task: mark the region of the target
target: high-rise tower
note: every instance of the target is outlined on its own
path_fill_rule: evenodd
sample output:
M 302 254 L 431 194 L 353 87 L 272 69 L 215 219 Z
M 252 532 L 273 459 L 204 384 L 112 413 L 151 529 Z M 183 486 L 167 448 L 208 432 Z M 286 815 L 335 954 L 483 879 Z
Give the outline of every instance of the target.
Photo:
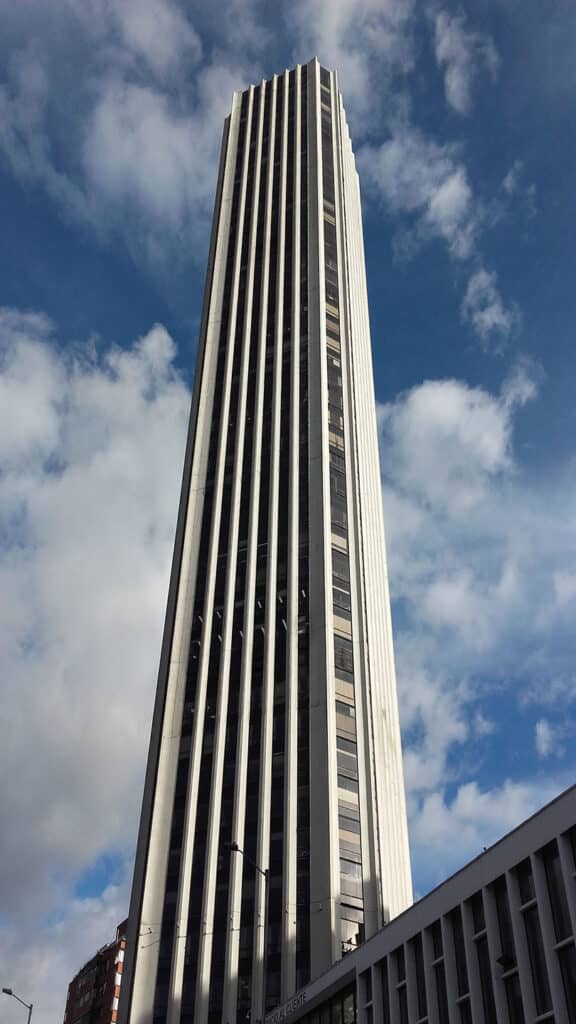
M 228 1024 L 261 1018 L 264 973 L 267 1008 L 279 1003 L 410 903 L 411 885 L 383 528 L 377 439 L 358 179 L 336 76 L 313 61 L 236 95 L 224 132 L 183 484 L 133 886 L 120 1021 L 132 1024 Z

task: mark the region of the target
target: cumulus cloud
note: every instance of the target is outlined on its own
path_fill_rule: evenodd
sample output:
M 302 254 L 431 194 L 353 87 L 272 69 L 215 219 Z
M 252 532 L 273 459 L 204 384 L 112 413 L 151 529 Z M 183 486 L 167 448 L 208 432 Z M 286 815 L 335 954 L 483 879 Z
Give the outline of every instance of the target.
M 479 737 L 483 737 L 491 735 L 497 731 L 497 724 L 484 716 L 483 712 L 478 711 L 474 714 L 473 723 L 473 732 Z
M 344 0 L 328 13 L 323 4 L 315 5 L 316 15 L 311 18 L 311 36 L 320 46 L 320 53 L 333 54 L 333 63 L 349 72 L 341 76 L 347 104 L 351 96 L 353 125 L 368 140 L 358 148 L 357 163 L 368 194 L 383 206 L 386 212 L 398 225 L 394 241 L 395 256 L 408 260 L 425 242 L 442 241 L 452 259 L 474 266 L 460 314 L 482 341 L 508 336 L 520 318 L 515 306 L 505 304 L 496 285 L 496 273 L 481 266 L 480 241 L 494 217 L 495 201 L 483 200 L 472 182 L 461 145 L 440 141 L 416 127 L 411 101 L 402 86 L 388 90 L 387 101 L 376 110 L 376 98 L 382 94 L 386 75 L 399 68 L 404 50 L 397 39 L 410 39 L 410 60 L 415 61 L 412 39 L 414 12 L 412 3 L 384 5 L 380 15 L 383 23 L 394 12 L 393 24 L 399 33 L 389 52 L 384 52 L 380 61 L 373 60 L 378 53 L 372 33 L 367 44 L 356 49 L 363 24 L 373 25 L 374 13 L 370 2 L 358 4 Z M 434 16 L 436 61 L 445 69 L 447 98 L 461 114 L 470 108 L 472 81 L 483 67 L 496 75 L 499 59 L 490 38 L 466 28 L 463 16 L 437 12 Z M 521 168 L 515 164 L 505 182 L 504 191 L 511 195 Z M 296 13 L 308 10 L 308 3 L 297 6 Z M 384 142 L 375 141 L 383 132 Z
M 82 899 L 72 898 L 64 913 L 58 913 L 48 922 L 39 927 L 37 921 L 28 919 L 31 928 L 23 934 L 23 920 L 0 928 L 0 959 L 6 979 L 15 992 L 34 1003 L 34 1019 L 46 1024 L 63 1019 L 68 984 L 81 967 L 104 944 L 114 939 L 116 928 L 126 915 L 129 898 L 130 871 L 124 871 L 120 880 L 107 886 L 100 896 Z M 2 1024 L 22 1024 L 23 1010 L 16 1001 L 4 998 L 2 1009 Z
M 542 649 L 529 658 L 529 667 L 532 673 L 532 678 L 522 695 L 522 701 L 527 705 L 536 705 L 560 712 L 574 701 L 576 693 L 576 676 L 570 665 L 565 665 L 563 671 L 556 671 L 551 676 L 546 663 L 546 651 Z
M 517 159 L 512 165 L 506 174 L 502 182 L 502 187 L 504 191 L 510 195 L 517 191 L 519 185 L 519 181 L 523 170 L 523 163 Z
M 9 984 L 19 985 L 38 1006 L 41 1023 L 61 1012 L 68 978 L 93 949 L 110 937 L 127 904 L 130 847 L 135 833 L 169 562 L 189 393 L 173 368 L 174 346 L 166 331 L 158 325 L 125 352 L 91 343 L 64 350 L 47 316 L 4 309 L 0 315 L 0 531 L 3 539 L 0 556 L 0 644 L 8 657 L 1 702 L 0 801 L 13 826 L 1 835 L 3 921 L 0 930 L 0 957 L 10 970 Z M 485 678 L 505 687 L 512 673 L 519 713 L 534 678 L 530 655 L 540 653 L 551 678 L 561 679 L 574 658 L 572 623 L 540 618 L 541 608 L 576 569 L 573 494 L 554 502 L 550 481 L 541 489 L 521 474 L 514 450 L 514 426 L 519 410 L 537 397 L 536 374 L 525 364 L 510 375 L 497 395 L 456 381 L 427 382 L 380 409 L 391 576 L 395 606 L 398 669 L 414 859 L 420 885 L 434 884 L 561 789 L 562 779 L 511 779 L 490 792 L 473 781 L 483 749 L 495 732 Z M 78 877 L 109 851 L 119 851 L 119 878 L 93 899 L 73 895 Z M 538 688 L 549 691 L 548 680 L 539 675 Z
M 469 739 L 470 729 L 464 709 L 465 695 L 456 680 L 448 686 L 444 673 L 435 668 L 427 639 L 417 635 L 415 630 L 413 634 L 398 632 L 394 639 L 400 679 L 409 681 L 409 685 L 399 687 L 400 712 L 404 737 L 404 776 L 410 805 L 414 812 L 418 805 L 414 799 L 441 786 L 445 781 L 448 755 L 455 745 L 459 747 Z
M 516 406 L 525 404 L 535 393 L 535 386 L 514 384 L 519 374 L 523 380 L 529 371 L 525 369 L 514 374 L 498 398 L 481 388 L 472 388 L 463 382 L 454 380 L 427 381 L 402 395 L 394 402 L 379 407 L 378 414 L 384 441 L 384 471 L 387 478 L 393 479 L 395 490 L 452 519 L 462 519 L 489 497 L 492 482 L 513 466 L 512 447 L 513 414 Z
M 528 217 L 533 217 L 537 214 L 536 191 L 536 187 L 534 183 L 527 183 L 524 164 L 521 160 L 515 160 L 502 180 L 501 188 L 509 200 L 515 199 L 519 200 L 524 210 Z
M 162 251 L 166 251 L 166 231 L 172 240 L 190 248 L 206 226 L 212 202 L 222 127 L 232 94 L 242 77 L 231 69 L 205 69 L 197 74 L 198 107 L 188 112 L 179 109 L 170 98 L 149 86 L 110 77 L 101 86 L 97 100 L 88 119 L 82 151 L 82 159 L 87 186 L 101 208 L 134 226 L 134 233 L 148 249 L 148 253 L 161 258 Z M 146 211 L 147 221 L 141 222 L 141 212 Z
M 564 787 L 565 780 L 531 780 L 518 782 L 508 779 L 494 789 L 482 790 L 476 782 L 468 782 L 458 787 L 451 798 L 443 790 L 427 795 L 411 828 L 418 868 L 429 885 L 434 885 L 462 866 L 523 821 L 556 795 Z
M 456 146 L 438 144 L 404 121 L 394 126 L 391 136 L 382 145 L 366 145 L 360 150 L 358 160 L 360 169 L 370 190 L 383 201 L 388 211 L 394 214 L 408 214 L 413 218 L 412 241 L 439 239 L 445 242 L 451 255 L 458 259 L 467 259 L 472 254 L 482 218 L 481 206 L 474 198 L 465 167 L 459 160 Z
M 500 59 L 492 40 L 487 34 L 467 29 L 464 15 L 453 15 L 445 11 L 438 11 L 433 18 L 435 56 L 439 67 L 443 69 L 446 100 L 453 110 L 460 114 L 468 114 L 471 108 L 473 83 L 481 72 L 486 71 L 494 80 L 499 67 Z
M 390 216 L 405 216 L 408 225 L 397 235 L 396 252 L 402 257 L 411 256 L 415 249 L 428 241 L 436 240 L 444 243 L 450 256 L 466 266 L 475 266 L 479 258 L 479 242 L 487 220 L 486 209 L 474 193 L 466 168 L 455 145 L 438 143 L 417 130 L 408 121 L 400 119 L 392 124 L 390 137 L 380 145 L 366 144 L 359 151 L 358 164 L 370 194 L 382 203 Z M 520 313 L 514 304 L 507 305 L 500 294 L 496 272 L 479 265 L 471 274 L 461 306 L 461 317 L 484 344 L 506 339 L 520 323 Z
M 301 62 L 303 54 L 316 55 L 324 65 L 338 71 L 339 84 L 345 95 L 347 112 L 352 120 L 354 131 L 370 131 L 370 120 L 379 116 L 384 83 L 396 75 L 405 73 L 412 69 L 414 62 L 413 26 L 414 0 L 298 0 L 285 8 L 285 17 L 296 42 L 293 59 Z M 389 105 L 394 101 L 390 94 L 387 98 Z
M 89 216 L 89 203 L 82 191 L 54 162 L 48 122 L 50 103 L 50 62 L 38 41 L 25 44 L 12 54 L 7 64 L 7 80 L 0 84 L 0 155 L 18 178 L 24 181 L 42 184 L 53 200 L 72 217 L 83 219 Z
M 468 282 L 461 309 L 463 319 L 471 325 L 477 335 L 485 342 L 494 336 L 502 339 L 508 337 L 519 322 L 519 312 L 515 306 L 506 307 L 497 286 L 497 274 L 493 271 L 489 271 L 482 267 L 473 273 Z
M 136 831 L 175 519 L 190 393 L 173 367 L 175 345 L 163 327 L 157 325 L 125 351 L 92 343 L 63 347 L 52 323 L 42 314 L 0 310 L 0 643 L 3 655 L 0 710 L 0 804 L 10 827 L 0 831 L 1 960 L 15 986 L 26 965 L 28 997 L 37 1004 L 39 1021 L 54 1020 L 47 1008 L 46 975 L 53 997 L 59 985 L 61 1015 L 71 964 L 107 939 L 126 907 L 116 892 L 113 911 L 105 919 L 107 931 L 97 931 L 103 905 L 69 904 L 77 880 L 103 854 L 113 851 L 122 859 L 130 856 Z M 92 922 L 77 951 L 72 944 L 84 914 Z M 26 963 L 14 953 L 19 945 L 26 950 Z M 59 934 L 64 948 L 49 952 Z
M 539 719 L 535 726 L 535 743 L 537 752 L 540 757 L 547 757 L 552 753 L 554 746 L 554 731 L 549 721 L 545 719 Z
M 214 46 L 212 14 L 189 11 L 174 0 L 89 0 L 62 5 L 29 0 L 10 14 L 12 45 L 0 91 L 0 157 L 20 179 L 44 189 L 65 217 L 93 230 L 104 245 L 120 237 L 137 263 L 165 274 L 206 249 L 222 128 L 233 91 L 270 74 L 271 28 L 258 0 L 227 0 L 218 17 L 218 47 Z M 398 223 L 395 253 L 407 256 L 428 240 L 443 241 L 452 259 L 478 261 L 478 241 L 488 222 L 485 205 L 477 195 L 460 148 L 425 135 L 415 127 L 406 76 L 414 69 L 418 51 L 414 41 L 418 20 L 415 0 L 299 0 L 280 9 L 295 61 L 308 60 L 315 52 L 326 65 L 337 69 L 355 139 L 373 139 L 360 154 L 359 163 L 366 182 Z M 457 65 L 456 50 L 473 54 L 477 64 L 489 48 L 480 46 L 481 35 L 465 29 L 461 18 L 438 14 L 440 51 L 450 67 Z M 480 337 L 505 334 L 510 309 L 495 302 L 467 320 Z M 33 17 L 36 29 L 32 39 L 28 27 Z
M 576 573 L 560 570 L 554 574 L 554 590 L 557 603 L 562 606 L 573 602 L 576 597 Z
M 102 4 L 102 11 L 90 11 L 92 17 L 105 16 L 116 19 L 127 49 L 137 59 L 142 59 L 153 73 L 162 78 L 172 76 L 181 70 L 185 61 L 189 71 L 202 57 L 202 43 L 197 33 L 180 8 L 170 0 L 147 0 L 144 4 L 139 0 L 123 0 L 119 3 L 109 1 Z
M 573 685 L 571 691 L 564 696 L 561 703 L 554 709 L 553 702 L 540 700 L 540 704 L 546 706 L 550 713 L 556 715 L 553 720 L 547 717 L 542 717 L 536 721 L 534 729 L 534 739 L 536 751 L 539 757 L 543 759 L 564 759 L 568 750 L 572 746 L 576 732 L 576 723 L 570 714 L 566 715 L 565 710 L 574 700 L 575 689 Z
M 260 76 L 252 57 L 256 47 L 229 42 L 219 51 L 206 50 L 192 20 L 174 0 L 120 1 L 94 0 L 57 6 L 31 0 L 12 16 L 12 50 L 0 88 L 0 156 L 20 179 L 45 189 L 65 217 L 89 227 L 103 240 L 120 236 L 139 263 L 156 268 L 170 266 L 205 244 L 212 206 L 222 128 L 234 91 Z M 250 0 L 228 0 L 223 20 L 235 13 L 251 23 Z M 29 19 L 35 18 L 36 31 L 30 41 Z M 262 33 L 255 32 L 253 38 L 262 44 Z
M 507 791 L 513 797 L 509 818 L 488 817 L 491 794 L 469 789 L 496 738 L 511 752 L 533 743 L 534 709 L 562 706 L 564 718 L 574 726 L 576 706 L 573 665 L 576 654 L 570 613 L 571 579 L 576 569 L 575 490 L 560 470 L 557 481 L 539 478 L 520 464 L 513 444 L 519 412 L 538 397 L 538 369 L 520 363 L 495 393 L 454 380 L 426 381 L 379 409 L 384 494 L 400 705 L 415 866 L 432 884 L 451 863 L 455 868 L 561 788 L 562 780 L 525 779 L 521 761 Z M 462 823 L 463 796 L 453 802 L 460 788 L 475 800 L 469 823 L 470 841 L 461 841 L 451 859 L 449 839 Z M 436 819 L 439 831 L 438 846 L 430 845 L 429 828 Z M 505 808 L 505 795 L 495 792 L 495 807 Z M 559 583 L 568 604 L 556 601 Z

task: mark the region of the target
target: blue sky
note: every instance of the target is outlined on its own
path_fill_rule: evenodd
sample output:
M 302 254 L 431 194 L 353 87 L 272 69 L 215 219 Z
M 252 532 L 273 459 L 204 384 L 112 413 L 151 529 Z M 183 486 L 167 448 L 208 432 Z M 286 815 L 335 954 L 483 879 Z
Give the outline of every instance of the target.
M 576 9 L 569 1 L 481 0 L 459 3 L 398 0 L 298 0 L 274 5 L 242 0 L 213 5 L 172 0 L 0 0 L 0 675 L 0 863 L 0 960 L 4 983 L 34 1002 L 37 1024 L 61 1017 L 68 980 L 126 912 L 170 560 L 221 128 L 233 91 L 314 55 L 338 70 L 361 176 L 386 525 L 415 886 L 420 895 L 573 781 L 576 714 L 574 614 L 576 609 L 575 450 L 574 132 Z M 20 1006 L 5 998 L 3 1020 L 17 1022 Z

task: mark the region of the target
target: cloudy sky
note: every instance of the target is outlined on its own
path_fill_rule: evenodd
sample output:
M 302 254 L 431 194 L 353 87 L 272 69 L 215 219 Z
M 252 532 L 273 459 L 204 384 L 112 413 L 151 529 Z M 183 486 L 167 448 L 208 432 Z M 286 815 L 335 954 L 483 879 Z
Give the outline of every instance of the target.
M 173 536 L 221 126 L 233 91 L 315 54 L 339 73 L 362 181 L 382 468 L 415 886 L 420 895 L 568 785 L 574 777 L 576 738 L 576 540 L 574 287 L 576 10 L 571 0 L 325 0 L 187 2 L 164 0 L 0 0 L 0 897 L 0 981 L 34 1003 L 36 1024 L 62 1020 L 68 979 L 113 931 L 126 912 Z M 3 996 L 1 1020 L 17 1024 L 24 1010 Z

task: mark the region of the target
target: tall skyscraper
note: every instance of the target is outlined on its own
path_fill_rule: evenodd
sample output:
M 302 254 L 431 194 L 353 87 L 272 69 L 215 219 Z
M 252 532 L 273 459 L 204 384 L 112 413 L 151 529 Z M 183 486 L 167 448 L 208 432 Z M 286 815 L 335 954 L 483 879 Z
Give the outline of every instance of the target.
M 388 591 L 358 178 L 336 76 L 314 61 L 235 95 L 224 133 L 177 534 L 135 869 L 120 1020 L 132 1024 L 233 1024 L 261 1019 L 264 1002 L 268 1009 L 282 1001 L 411 903 L 411 886 Z

